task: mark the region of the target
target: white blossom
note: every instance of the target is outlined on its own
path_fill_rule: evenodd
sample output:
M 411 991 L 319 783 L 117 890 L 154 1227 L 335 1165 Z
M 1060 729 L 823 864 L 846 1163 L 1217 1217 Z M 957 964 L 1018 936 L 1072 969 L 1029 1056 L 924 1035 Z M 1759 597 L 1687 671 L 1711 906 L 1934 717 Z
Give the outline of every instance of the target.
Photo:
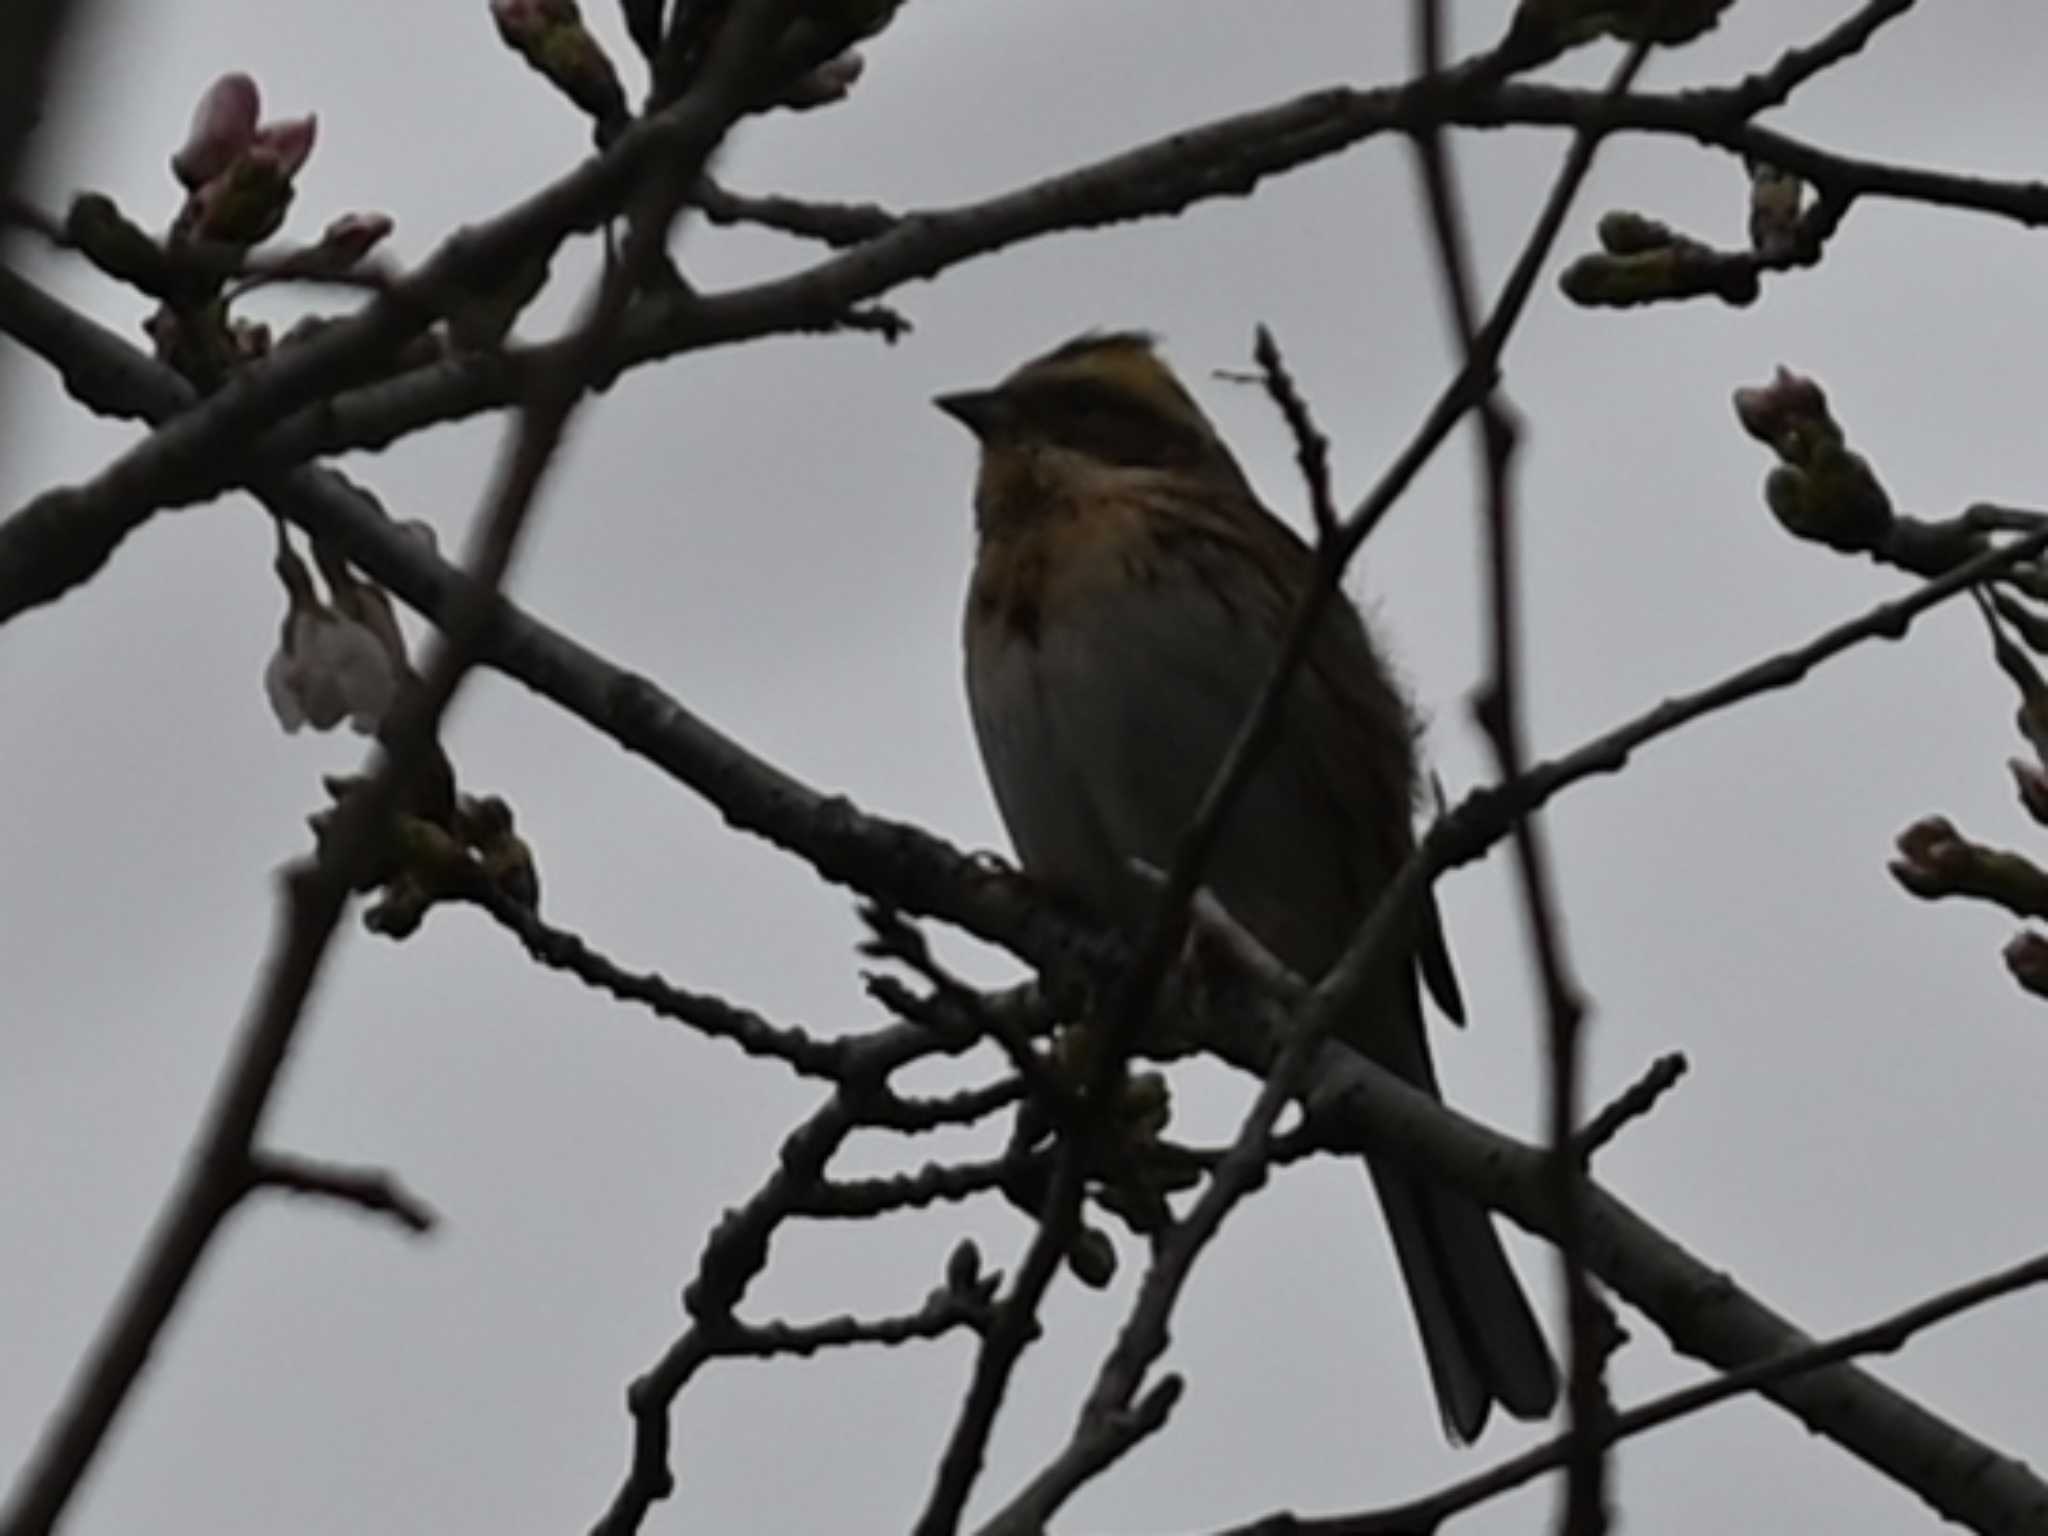
M 274 711 L 287 733 L 308 725 L 319 731 L 331 730 L 345 718 L 360 735 L 373 732 L 391 703 L 397 687 L 396 669 L 386 648 L 368 627 L 317 603 L 295 605 L 286 620 L 281 643 L 264 670 L 264 688 Z

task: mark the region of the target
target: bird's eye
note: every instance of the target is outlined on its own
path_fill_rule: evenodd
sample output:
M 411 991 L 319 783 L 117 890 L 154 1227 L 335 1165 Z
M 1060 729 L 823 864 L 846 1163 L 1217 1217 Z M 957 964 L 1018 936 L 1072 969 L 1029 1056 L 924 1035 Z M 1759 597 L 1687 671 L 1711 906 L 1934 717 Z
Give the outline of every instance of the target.
M 1032 422 L 1046 437 L 1060 445 L 1112 463 L 1137 466 L 1168 467 L 1189 465 L 1203 460 L 1210 448 L 1208 436 L 1198 425 L 1162 413 L 1147 401 L 1090 380 L 1049 381 L 1030 393 L 1028 409 Z

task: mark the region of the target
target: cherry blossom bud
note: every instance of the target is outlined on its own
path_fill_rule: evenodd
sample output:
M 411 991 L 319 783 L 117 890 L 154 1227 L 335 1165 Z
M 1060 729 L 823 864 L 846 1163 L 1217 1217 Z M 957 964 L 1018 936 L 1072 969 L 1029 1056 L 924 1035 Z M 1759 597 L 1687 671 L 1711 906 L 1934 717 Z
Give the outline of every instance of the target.
M 320 238 L 319 248 L 324 260 L 332 263 L 336 270 L 346 270 L 362 260 L 377 245 L 390 235 L 395 226 L 391 217 L 383 213 L 358 211 L 340 216 L 329 223 Z
M 181 213 L 175 231 L 197 239 L 251 247 L 269 237 L 281 224 L 294 194 L 278 163 L 268 156 L 249 154 L 237 159 L 228 169 L 193 192 Z
M 1746 432 L 1776 450 L 1792 435 L 1822 425 L 1839 435 L 1829 415 L 1825 396 L 1819 384 L 1780 365 L 1768 385 L 1736 389 L 1733 395 L 1734 408 Z
M 575 0 L 491 0 L 491 14 L 503 40 L 599 124 L 622 124 L 629 111 L 615 70 L 600 41 L 586 28 Z
M 222 172 L 254 140 L 260 108 L 259 89 L 249 75 L 231 72 L 218 78 L 200 98 L 184 143 L 171 159 L 172 170 L 186 188 L 196 189 Z
M 1970 846 L 1948 818 L 1932 814 L 1911 824 L 1898 835 L 1895 845 L 1900 856 L 1888 865 L 1893 876 L 1912 893 L 1926 897 L 1945 894 L 1953 889 L 1955 877 L 1970 860 Z
M 308 113 L 305 117 L 280 120 L 262 125 L 256 130 L 249 147 L 252 153 L 260 154 L 274 162 L 285 179 L 289 180 L 305 163 L 313 149 L 317 133 L 317 115 Z

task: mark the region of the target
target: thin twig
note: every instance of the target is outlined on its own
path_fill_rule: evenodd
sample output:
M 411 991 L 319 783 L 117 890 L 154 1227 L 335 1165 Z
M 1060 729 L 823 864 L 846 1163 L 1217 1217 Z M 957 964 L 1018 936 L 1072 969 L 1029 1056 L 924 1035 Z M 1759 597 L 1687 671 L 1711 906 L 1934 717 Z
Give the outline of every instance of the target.
M 0 227 L 10 226 L 35 233 L 54 249 L 81 254 L 102 273 L 154 298 L 166 298 L 197 282 L 213 284 L 244 279 L 247 285 L 294 282 L 379 292 L 392 288 L 396 274 L 380 261 L 364 260 L 345 267 L 337 266 L 333 251 L 317 244 L 258 251 L 230 243 L 193 240 L 170 246 L 148 238 L 143 270 L 103 260 L 95 242 L 80 237 L 77 227 L 20 197 L 0 198 Z M 113 209 L 105 199 L 99 199 L 101 206 Z
M 1308 491 L 1312 523 L 1320 540 L 1336 537 L 1338 519 L 1331 484 L 1329 462 L 1330 441 L 1316 425 L 1313 415 L 1287 367 L 1274 336 L 1263 323 L 1256 328 L 1254 355 L 1260 369 L 1260 378 L 1295 440 L 1298 464 Z
M 627 1536 L 637 1531 L 653 1504 L 672 1495 L 676 1483 L 671 1461 L 671 1405 L 703 1365 L 717 1357 L 727 1332 L 736 1326 L 731 1313 L 767 1262 L 770 1238 L 804 1193 L 817 1180 L 857 1121 L 856 1105 L 844 1085 L 783 1140 L 774 1173 L 747 1203 L 727 1213 L 706 1241 L 695 1277 L 683 1294 L 692 1323 L 651 1368 L 633 1382 L 626 1395 L 633 1428 L 628 1469 L 605 1512 L 593 1525 L 592 1536 Z
M 708 176 L 700 178 L 689 199 L 715 225 L 749 224 L 816 241 L 835 249 L 849 248 L 892 231 L 902 218 L 877 204 L 821 203 L 774 195 L 762 196 L 732 192 Z
M 1051 1159 L 1041 1151 L 957 1164 L 930 1164 L 912 1173 L 856 1179 L 820 1181 L 793 1207 L 796 1214 L 818 1219 L 868 1219 L 884 1214 L 967 1200 L 979 1194 L 1004 1190 L 1023 1179 L 1042 1177 L 1050 1171 Z
M 1184 1390 L 1183 1377 L 1169 1373 L 1127 1409 L 1120 1409 L 1076 1434 L 1055 1458 L 979 1529 L 977 1536 L 1042 1536 L 1051 1518 L 1071 1495 L 1164 1426 Z
M 672 1494 L 676 1482 L 670 1462 L 672 1404 L 700 1369 L 745 1330 L 733 1313 L 768 1262 L 771 1241 L 783 1222 L 796 1215 L 823 1183 L 829 1163 L 849 1135 L 868 1122 L 873 1105 L 890 1097 L 889 1078 L 895 1071 L 945 1050 L 944 1044 L 916 1026 L 894 1025 L 847 1041 L 848 1067 L 835 1091 L 782 1141 L 772 1174 L 744 1204 L 728 1212 L 706 1239 L 694 1276 L 682 1296 L 692 1323 L 627 1390 L 633 1435 L 627 1469 L 605 1513 L 593 1525 L 593 1536 L 626 1536 L 638 1530 L 653 1504 Z
M 1731 89 L 1731 98 L 1743 115 L 1750 116 L 1783 105 L 1799 87 L 1858 53 L 1883 26 L 1909 12 L 1918 0 L 1868 0 L 1859 8 L 1811 43 L 1787 49 L 1769 69 L 1741 80 Z
M 982 1086 L 946 1095 L 927 1097 L 880 1092 L 863 1107 L 863 1124 L 913 1134 L 972 1124 L 1019 1103 L 1025 1096 L 1025 1086 L 1020 1078 L 1008 1077 Z
M 1557 1238 L 1568 1308 L 1568 1405 L 1577 1451 L 1571 1459 L 1561 1529 L 1568 1536 L 1602 1536 L 1607 1528 L 1605 1459 L 1595 1430 L 1610 1410 L 1603 1377 L 1607 1335 L 1587 1279 L 1583 1250 L 1580 1165 L 1572 1154 L 1581 1082 L 1580 1034 L 1585 1004 L 1565 958 L 1553 881 L 1539 821 L 1532 815 L 1519 818 L 1512 834 L 1522 904 L 1537 963 L 1547 1018 L 1549 1136 L 1558 1210 Z M 1480 693 L 1478 713 L 1492 744 L 1501 780 L 1510 787 L 1521 777 L 1526 757 L 1521 719 L 1520 598 L 1512 459 L 1519 434 L 1512 411 L 1494 385 L 1479 406 L 1478 448 L 1484 491 L 1484 531 L 1490 674 Z M 1440 131 L 1425 126 L 1416 139 L 1442 278 L 1469 370 L 1477 367 L 1481 342 L 1468 233 Z M 1589 172 L 1603 136 L 1597 124 L 1587 124 L 1575 136 L 1537 223 L 1553 237 Z M 1442 68 L 1440 0 L 1416 0 L 1421 76 L 1434 89 Z M 1611 101 L 1627 91 L 1650 55 L 1647 37 L 1628 50 L 1609 80 L 1604 96 Z M 1539 232 L 1528 248 L 1541 249 L 1548 243 Z
M 712 1038 L 730 1042 L 748 1055 L 780 1061 L 799 1074 L 834 1081 L 845 1071 L 846 1051 L 842 1041 L 819 1037 L 800 1027 L 778 1025 L 753 1011 L 710 994 L 683 988 L 652 972 L 639 973 L 626 970 L 592 948 L 579 934 L 544 921 L 529 905 L 479 889 L 467 897 L 512 933 L 533 959 L 623 1001 L 635 1003 Z
M 1689 1067 L 1684 1053 L 1672 1052 L 1656 1058 L 1638 1080 L 1599 1111 L 1587 1119 L 1574 1138 L 1573 1152 L 1582 1167 L 1589 1167 L 1594 1157 L 1634 1121 L 1649 1114 L 1665 1094 L 1679 1082 Z
M 859 1318 L 849 1315 L 800 1324 L 781 1321 L 735 1325 L 719 1332 L 713 1353 L 722 1358 L 768 1359 L 811 1356 L 823 1350 L 870 1345 L 891 1347 L 908 1342 L 933 1340 L 963 1328 L 979 1333 L 988 1328 L 993 1307 L 987 1296 L 941 1288 L 916 1310 L 887 1317 Z
M 1083 1183 L 1084 1138 L 1076 1133 L 1061 1139 L 1038 1230 L 1009 1292 L 999 1304 L 993 1324 L 984 1332 L 969 1387 L 943 1453 L 932 1492 L 913 1529 L 913 1536 L 953 1536 L 983 1464 L 988 1441 L 1011 1376 L 1022 1354 L 1039 1333 L 1038 1308 L 1079 1228 Z
M 278 1152 L 256 1152 L 252 1153 L 248 1179 L 252 1188 L 337 1201 L 393 1221 L 415 1235 L 424 1235 L 436 1229 L 439 1219 L 433 1208 L 406 1188 L 396 1175 L 386 1169 L 349 1167 Z

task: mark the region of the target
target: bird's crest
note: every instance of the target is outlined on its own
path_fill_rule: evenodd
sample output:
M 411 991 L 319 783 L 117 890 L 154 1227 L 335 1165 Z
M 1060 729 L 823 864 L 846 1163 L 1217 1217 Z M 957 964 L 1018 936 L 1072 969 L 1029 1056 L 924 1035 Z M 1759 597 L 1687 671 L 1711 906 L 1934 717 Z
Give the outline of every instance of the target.
M 1005 381 L 1004 388 L 1029 390 L 1067 382 L 1086 383 L 1111 390 L 1141 403 L 1165 419 L 1199 427 L 1205 435 L 1213 435 L 1213 429 L 1204 413 L 1158 354 L 1156 338 L 1148 331 L 1088 331 L 1022 366 Z

